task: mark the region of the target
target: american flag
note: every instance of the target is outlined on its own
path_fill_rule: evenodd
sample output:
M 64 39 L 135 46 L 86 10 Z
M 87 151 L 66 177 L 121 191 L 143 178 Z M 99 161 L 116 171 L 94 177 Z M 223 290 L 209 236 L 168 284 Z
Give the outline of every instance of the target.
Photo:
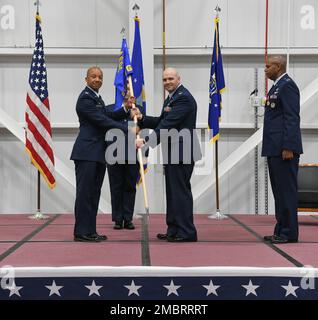
M 54 156 L 52 146 L 52 136 L 50 120 L 50 109 L 48 96 L 47 79 L 47 74 L 45 60 L 41 26 L 41 18 L 37 13 L 36 18 L 36 25 L 35 46 L 33 54 L 29 77 L 29 86 L 26 99 L 27 105 L 25 117 L 26 117 L 26 149 L 30 156 L 32 162 L 42 175 L 48 184 L 50 188 L 54 188 L 55 184 Z

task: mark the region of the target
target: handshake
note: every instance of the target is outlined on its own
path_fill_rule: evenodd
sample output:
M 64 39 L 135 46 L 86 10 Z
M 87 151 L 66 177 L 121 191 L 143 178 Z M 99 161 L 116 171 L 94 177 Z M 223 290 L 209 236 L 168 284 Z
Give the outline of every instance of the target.
M 133 96 L 129 96 L 127 93 L 123 102 L 123 104 L 126 109 L 126 110 L 130 110 L 130 115 L 132 120 L 136 119 L 135 118 L 135 116 L 137 120 L 141 120 L 142 118 L 142 114 L 138 108 L 136 106 L 136 98 Z
M 136 148 L 137 149 L 138 149 L 142 148 L 145 144 L 145 140 L 137 137 L 135 142 Z
M 134 120 L 136 116 L 136 119 L 140 121 L 141 119 L 142 121 L 142 116 L 143 116 L 139 109 L 134 105 L 130 110 L 130 115 L 132 120 Z

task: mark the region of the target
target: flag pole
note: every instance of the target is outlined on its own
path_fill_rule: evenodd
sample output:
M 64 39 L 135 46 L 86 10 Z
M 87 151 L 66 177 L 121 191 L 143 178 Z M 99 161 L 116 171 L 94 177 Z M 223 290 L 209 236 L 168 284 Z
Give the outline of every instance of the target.
M 145 174 L 144 170 L 142 153 L 141 148 L 138 148 L 137 155 L 138 155 L 139 167 L 142 183 L 144 199 L 144 204 L 145 208 L 146 216 L 149 217 L 149 213 L 148 196 L 146 184 L 145 179 Z M 128 83 L 129 89 L 131 96 L 134 96 L 134 94 L 131 76 L 130 74 L 128 77 Z M 137 126 L 137 116 L 134 116 L 134 122 L 136 128 Z M 140 138 L 139 132 L 138 134 L 136 134 L 137 139 L 141 139 Z M 132 107 L 136 107 L 134 103 Z
M 208 216 L 209 218 L 214 219 L 221 220 L 229 218 L 225 215 L 226 214 L 221 213 L 220 209 L 219 192 L 219 183 L 218 164 L 218 140 L 216 140 L 215 143 L 215 172 L 216 190 L 216 213 Z
M 148 219 L 149 215 L 148 194 L 145 181 L 145 174 L 143 165 L 143 161 L 141 148 L 138 148 L 137 155 L 138 156 L 139 168 L 142 181 L 144 200 L 145 211 L 147 219 Z M 133 88 L 131 75 L 129 75 L 128 78 L 128 85 L 131 97 L 132 96 L 134 96 L 134 92 Z M 123 38 L 125 38 L 125 28 L 123 27 L 121 31 Z M 136 117 L 135 115 L 134 120 L 135 127 L 137 127 L 137 115 Z M 140 139 L 140 135 L 136 134 L 137 139 Z M 134 103 L 133 105 L 134 109 L 136 106 Z M 134 6 L 135 10 L 137 10 L 136 6 L 135 8 Z
M 35 214 L 29 217 L 31 219 L 41 220 L 48 219 L 49 217 L 49 216 L 41 214 L 41 188 L 40 177 L 41 175 L 39 170 L 37 168 L 37 209 Z M 35 0 L 37 1 L 33 4 L 36 6 L 36 15 L 39 15 L 39 7 L 41 4 L 39 0 Z
M 30 219 L 42 220 L 47 219 L 50 217 L 47 215 L 42 214 L 41 209 L 41 185 L 40 181 L 41 175 L 39 170 L 37 170 L 37 209 L 35 214 L 31 216 L 30 215 Z
M 287 61 L 286 66 L 287 64 L 287 68 L 286 72 L 289 73 L 290 55 L 290 29 L 291 11 L 291 2 L 292 1 L 288 0 L 288 10 L 287 33 L 287 42 L 286 55 Z
M 162 0 L 162 6 L 163 10 L 162 15 L 162 74 L 166 68 L 166 0 Z M 162 102 L 163 104 L 166 98 L 166 92 L 164 86 L 162 87 L 163 91 L 163 100 Z M 165 177 L 165 166 L 163 163 L 163 168 L 162 177 Z M 163 180 L 163 189 L 165 189 L 165 184 Z
M 133 10 L 135 11 L 135 18 L 138 18 L 138 11 L 140 8 L 136 3 L 135 4 L 132 9 Z
M 265 13 L 265 50 L 264 55 L 265 55 L 264 59 L 265 65 L 266 66 L 268 58 L 268 44 L 269 24 L 269 0 L 265 0 L 265 8 L 266 6 Z M 268 215 L 268 164 L 266 156 L 264 159 L 264 207 L 265 215 Z M 268 79 L 266 75 L 264 73 L 265 77 L 265 95 L 267 98 L 268 90 Z
M 216 191 L 216 213 L 208 216 L 209 218 L 214 219 L 221 220 L 229 218 L 224 214 L 220 212 L 219 190 L 219 183 L 218 164 L 218 138 L 215 142 L 215 171 Z M 217 5 L 215 9 L 214 9 L 216 17 L 216 19 L 218 19 L 221 8 Z
M 36 14 L 39 14 L 39 10 L 40 2 L 39 0 L 35 0 L 37 1 L 33 4 L 36 5 L 37 9 Z
M 162 20 L 163 25 L 162 28 L 162 45 L 163 51 L 162 64 L 163 72 L 166 68 L 166 1 L 164 0 L 162 0 L 163 11 Z M 164 101 L 166 96 L 166 92 L 164 88 L 163 89 L 163 101 Z

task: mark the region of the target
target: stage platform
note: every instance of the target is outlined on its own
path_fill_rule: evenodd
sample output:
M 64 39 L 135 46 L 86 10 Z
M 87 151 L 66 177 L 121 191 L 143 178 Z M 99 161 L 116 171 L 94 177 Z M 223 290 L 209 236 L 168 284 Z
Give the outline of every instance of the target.
M 195 214 L 195 222 L 198 232 L 198 243 L 172 243 L 156 239 L 156 234 L 165 232 L 165 214 L 151 214 L 147 225 L 145 216 L 134 220 L 136 230 L 114 230 L 110 215 L 98 214 L 98 233 L 108 235 L 108 241 L 97 243 L 82 243 L 73 241 L 73 232 L 74 218 L 72 214 L 51 214 L 47 220 L 31 220 L 28 215 L 16 214 L 12 215 L 0 214 L 0 258 L 1 276 L 9 285 L 0 289 L 0 299 L 101 299 L 110 300 L 121 299 L 147 300 L 158 299 L 162 300 L 263 299 L 318 299 L 317 285 L 318 269 L 318 217 L 310 214 L 299 216 L 300 234 L 299 243 L 273 245 L 263 241 L 263 236 L 272 234 L 275 221 L 272 215 L 229 215 L 227 220 L 210 219 L 207 215 Z

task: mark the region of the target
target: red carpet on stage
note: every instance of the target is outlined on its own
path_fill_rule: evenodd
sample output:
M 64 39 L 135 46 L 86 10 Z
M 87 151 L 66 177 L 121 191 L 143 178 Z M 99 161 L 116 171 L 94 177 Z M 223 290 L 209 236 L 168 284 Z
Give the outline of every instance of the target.
M 146 216 L 134 220 L 136 230 L 114 230 L 110 215 L 98 214 L 98 233 L 108 235 L 108 241 L 97 243 L 82 243 L 73 241 L 74 216 L 70 214 L 51 214 L 47 220 L 34 220 L 25 215 L 9 215 L 1 214 L 0 219 L 0 264 L 2 275 L 14 271 L 14 283 L 5 288 L 0 288 L 0 300 L 25 299 L 102 299 L 106 300 L 127 299 L 141 300 L 204 299 L 318 299 L 318 290 L 312 290 L 318 283 L 318 217 L 310 214 L 299 216 L 300 237 L 298 243 L 275 245 L 264 242 L 262 236 L 272 234 L 276 218 L 270 215 L 229 215 L 227 220 L 212 220 L 206 215 L 195 215 L 195 223 L 198 233 L 198 242 L 190 243 L 173 243 L 158 240 L 155 235 L 166 231 L 165 214 L 150 214 L 148 225 Z M 313 280 L 308 291 L 308 281 Z
M 309 215 L 299 217 L 300 231 L 299 243 L 276 245 L 268 244 L 262 241 L 262 236 L 272 234 L 275 221 L 274 217 L 270 215 L 231 215 L 227 220 L 217 220 L 211 219 L 206 215 L 195 215 L 195 222 L 198 232 L 198 243 L 171 243 L 157 239 L 156 234 L 166 232 L 165 215 L 161 214 L 152 214 L 149 220 L 149 259 L 152 266 L 193 267 L 204 266 L 241 266 L 264 267 L 288 267 L 295 266 L 295 259 L 299 264 L 318 267 L 318 217 Z M 81 243 L 73 241 L 73 229 L 74 219 L 73 215 L 52 215 L 46 220 L 32 220 L 26 215 L 9 215 L 1 214 L 0 219 L 0 260 L 2 265 L 11 265 L 15 267 L 50 266 L 141 266 L 146 264 L 142 259 L 142 251 L 145 243 L 142 239 L 142 219 L 135 219 L 136 230 L 114 230 L 110 215 L 98 214 L 98 232 L 108 236 L 108 241 L 97 243 Z

